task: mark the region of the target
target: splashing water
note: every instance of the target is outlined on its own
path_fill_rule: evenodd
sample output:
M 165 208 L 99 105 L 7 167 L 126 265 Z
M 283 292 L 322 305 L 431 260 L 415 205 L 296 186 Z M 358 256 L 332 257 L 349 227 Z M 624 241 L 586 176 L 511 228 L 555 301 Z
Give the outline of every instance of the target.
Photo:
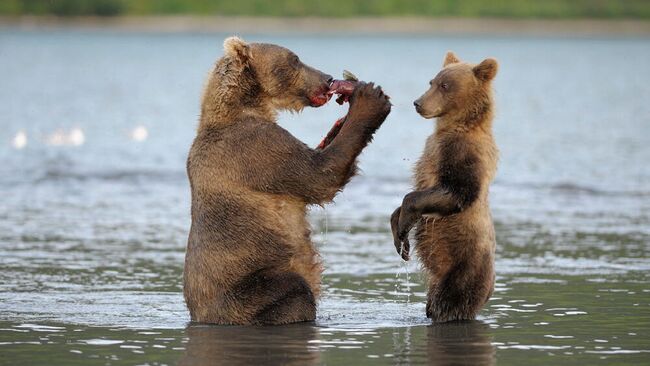
M 401 271 L 396 269 L 395 274 L 395 295 L 398 296 L 403 294 L 406 298 L 406 305 L 410 304 L 410 275 L 408 267 L 408 262 L 402 259 L 400 264 L 401 268 Z M 400 258 L 404 249 L 404 245 L 402 242 L 400 245 Z M 401 281 L 400 273 L 404 273 L 405 277 L 405 282 Z M 405 291 L 402 290 L 402 287 L 406 287 Z
M 402 261 L 402 263 L 401 263 L 403 271 L 405 275 L 405 282 L 403 285 L 407 288 L 405 289 L 406 299 L 406 304 L 407 306 L 410 302 L 410 294 L 411 290 L 410 283 L 410 275 L 407 261 Z M 401 250 L 403 250 L 403 243 L 402 246 Z
M 400 294 L 400 271 L 397 271 L 396 269 L 395 273 L 394 290 L 395 296 L 399 296 Z

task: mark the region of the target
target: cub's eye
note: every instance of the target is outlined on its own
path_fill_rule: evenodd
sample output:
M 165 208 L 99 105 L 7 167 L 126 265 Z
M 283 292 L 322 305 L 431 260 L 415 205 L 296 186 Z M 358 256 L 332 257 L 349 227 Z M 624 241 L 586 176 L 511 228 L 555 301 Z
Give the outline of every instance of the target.
M 430 86 L 433 86 L 434 82 L 432 79 L 429 83 Z
M 298 56 L 296 55 L 292 55 L 290 59 L 290 62 L 293 64 L 298 64 L 300 61 Z
M 448 90 L 449 88 L 449 84 L 447 83 L 443 83 L 439 86 L 444 90 Z

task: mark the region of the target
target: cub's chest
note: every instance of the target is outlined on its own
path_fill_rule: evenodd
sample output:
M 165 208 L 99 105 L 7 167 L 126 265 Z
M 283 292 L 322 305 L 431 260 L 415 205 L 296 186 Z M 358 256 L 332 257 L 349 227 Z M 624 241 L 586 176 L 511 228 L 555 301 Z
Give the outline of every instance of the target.
M 432 136 L 426 142 L 424 151 L 417 163 L 415 169 L 415 183 L 416 189 L 420 190 L 431 187 L 437 184 L 438 179 L 437 177 L 440 153 L 438 147 L 439 145 Z

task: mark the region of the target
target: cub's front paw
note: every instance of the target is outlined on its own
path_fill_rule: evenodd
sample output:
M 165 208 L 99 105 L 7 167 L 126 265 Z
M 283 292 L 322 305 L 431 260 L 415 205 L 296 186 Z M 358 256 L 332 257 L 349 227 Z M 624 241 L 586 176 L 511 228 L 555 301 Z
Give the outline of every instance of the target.
M 410 244 L 407 237 L 403 240 L 400 239 L 398 231 L 399 225 L 399 220 L 402 208 L 398 207 L 391 216 L 391 228 L 394 241 L 394 245 L 398 254 L 402 257 L 403 260 L 408 261 L 410 258 L 409 254 L 410 250 Z
M 417 207 L 418 202 L 421 196 L 421 192 L 415 191 L 409 193 L 404 197 L 399 215 L 399 219 L 397 225 L 397 236 L 399 240 L 403 242 L 408 240 L 408 236 L 410 231 L 421 217 L 421 213 Z

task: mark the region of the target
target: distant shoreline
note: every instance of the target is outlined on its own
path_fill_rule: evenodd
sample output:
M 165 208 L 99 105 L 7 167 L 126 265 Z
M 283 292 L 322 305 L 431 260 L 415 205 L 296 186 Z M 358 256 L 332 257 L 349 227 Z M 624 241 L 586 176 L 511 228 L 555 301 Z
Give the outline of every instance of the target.
M 12 17 L 0 16 L 0 29 L 9 27 L 24 30 L 70 29 L 147 32 L 160 33 L 211 32 L 234 33 L 273 34 L 282 33 L 343 35 L 348 34 L 449 35 L 488 35 L 567 36 L 588 37 L 595 36 L 646 37 L 650 36 L 650 21 L 636 20 L 577 19 L 573 20 L 544 19 L 449 18 L 395 17 L 380 18 L 374 17 L 352 18 L 309 18 L 237 17 L 207 16 L 129 16 L 107 17 L 79 17 L 65 18 L 49 16 L 28 16 Z

